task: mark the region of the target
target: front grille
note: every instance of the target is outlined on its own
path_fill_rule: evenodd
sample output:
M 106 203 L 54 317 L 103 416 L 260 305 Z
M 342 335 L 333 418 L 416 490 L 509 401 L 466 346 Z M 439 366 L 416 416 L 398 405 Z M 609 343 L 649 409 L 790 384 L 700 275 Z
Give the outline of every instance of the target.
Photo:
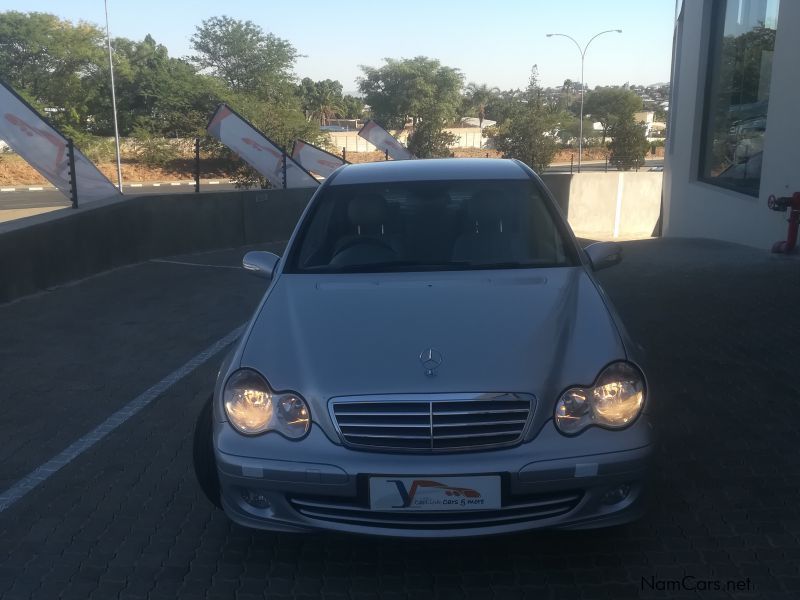
M 428 512 L 416 511 L 395 512 L 387 511 L 373 511 L 363 504 L 352 502 L 323 498 L 295 497 L 289 498 L 290 503 L 297 512 L 308 518 L 321 521 L 370 527 L 391 528 L 407 528 L 431 530 L 442 530 L 462 528 L 477 528 L 528 522 L 561 516 L 574 509 L 580 501 L 583 494 L 579 491 L 523 497 L 499 509 L 478 511 L 432 511 Z
M 533 406 L 533 397 L 519 394 L 497 394 L 449 395 L 430 396 L 382 396 L 335 398 L 331 403 L 334 422 L 345 444 L 352 447 L 402 451 L 426 452 L 463 451 L 513 445 L 521 440 Z

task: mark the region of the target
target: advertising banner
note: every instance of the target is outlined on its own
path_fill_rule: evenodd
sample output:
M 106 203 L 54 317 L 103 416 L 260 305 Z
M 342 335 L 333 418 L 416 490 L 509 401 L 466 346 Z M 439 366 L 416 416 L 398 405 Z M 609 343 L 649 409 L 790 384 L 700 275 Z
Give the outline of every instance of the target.
M 40 117 L 36 110 L 0 81 L 0 137 L 29 164 L 65 195 L 71 198 L 69 160 L 66 138 Z M 74 147 L 75 172 L 78 197 L 81 202 L 101 200 L 117 197 L 121 194 L 113 183 L 102 174 L 93 163 Z
M 214 113 L 207 128 L 208 133 L 233 151 L 241 158 L 262 175 L 268 179 L 274 188 L 284 188 L 283 173 L 283 153 L 280 147 L 273 142 L 227 105 L 221 104 Z M 320 184 L 312 175 L 287 155 L 285 169 L 286 177 L 285 188 L 309 187 L 315 187 Z
M 296 140 L 292 152 L 292 158 L 307 170 L 315 174 L 325 178 L 331 175 L 335 169 L 347 163 L 343 159 L 312 144 L 300 140 Z
M 394 160 L 413 159 L 414 157 L 408 150 L 387 131 L 375 122 L 370 119 L 357 134 L 365 139 L 381 150 L 388 151 L 389 156 Z

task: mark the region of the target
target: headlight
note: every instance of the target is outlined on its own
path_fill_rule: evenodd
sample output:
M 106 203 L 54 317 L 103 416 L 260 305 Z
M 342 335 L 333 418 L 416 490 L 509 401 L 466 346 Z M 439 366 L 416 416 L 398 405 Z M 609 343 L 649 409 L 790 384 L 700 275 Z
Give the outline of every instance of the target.
M 297 394 L 290 392 L 273 392 L 263 377 L 254 370 L 241 369 L 231 375 L 225 385 L 223 392 L 223 402 L 226 414 L 233 427 L 241 433 L 251 435 L 272 431 L 276 431 L 291 439 L 297 439 L 305 435 L 310 426 L 310 413 L 306 402 Z
M 617 429 L 625 427 L 635 420 L 641 411 L 645 397 L 644 377 L 635 366 L 626 362 L 618 362 L 610 365 L 601 372 L 593 386 L 589 387 L 574 387 L 565 391 L 557 402 L 555 412 L 555 422 L 560 431 L 567 434 L 576 434 L 592 424 L 611 429 Z

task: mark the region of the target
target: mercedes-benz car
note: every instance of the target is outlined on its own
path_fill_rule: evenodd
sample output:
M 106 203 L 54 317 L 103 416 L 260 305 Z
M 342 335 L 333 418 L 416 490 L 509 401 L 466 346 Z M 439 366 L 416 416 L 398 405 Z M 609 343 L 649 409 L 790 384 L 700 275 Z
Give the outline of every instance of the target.
M 342 166 L 323 182 L 306 207 L 282 256 L 256 251 L 245 254 L 243 267 L 269 281 L 264 297 L 237 344 L 222 364 L 213 396 L 199 417 L 195 435 L 195 467 L 202 489 L 233 521 L 249 527 L 288 532 L 323 530 L 410 537 L 472 536 L 541 528 L 591 528 L 625 523 L 639 516 L 652 445 L 651 394 L 637 351 L 593 273 L 621 260 L 621 246 L 613 242 L 579 246 L 551 194 L 536 174 L 520 161 L 487 159 L 393 161 Z

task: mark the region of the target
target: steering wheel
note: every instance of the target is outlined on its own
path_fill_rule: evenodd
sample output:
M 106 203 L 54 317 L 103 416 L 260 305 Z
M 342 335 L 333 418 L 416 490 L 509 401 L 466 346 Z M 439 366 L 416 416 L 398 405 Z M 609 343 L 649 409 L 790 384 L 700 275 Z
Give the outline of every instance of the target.
M 371 237 L 355 237 L 347 242 L 340 248 L 336 252 L 335 256 L 337 256 L 343 252 L 358 245 L 370 245 L 379 247 L 390 252 L 396 257 L 396 251 L 387 243 L 379 239 Z

